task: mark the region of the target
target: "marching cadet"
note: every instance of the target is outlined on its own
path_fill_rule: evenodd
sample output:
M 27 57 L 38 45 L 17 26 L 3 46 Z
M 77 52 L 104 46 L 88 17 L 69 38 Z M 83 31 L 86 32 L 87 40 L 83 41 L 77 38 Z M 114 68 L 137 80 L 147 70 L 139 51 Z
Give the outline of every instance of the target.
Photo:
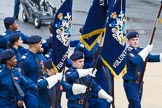
M 57 73 L 56 70 L 55 71 L 52 64 L 52 62 L 53 64 L 52 59 L 50 59 L 44 62 L 44 64 L 43 71 L 44 69 L 43 73 L 44 71 L 44 75 L 39 79 L 37 85 L 38 83 L 38 100 L 39 108 L 50 108 L 50 90 L 58 81 L 59 79 L 61 82 L 62 77 L 62 73 Z M 59 103 L 59 108 L 61 108 L 60 101 Z M 54 98 L 56 98 L 55 96 Z
M 0 48 L 5 49 L 7 49 L 7 45 L 9 40 L 9 37 L 15 33 L 19 34 L 20 35 L 22 39 L 25 44 L 27 43 L 28 36 L 24 34 L 19 30 L 18 29 L 18 25 L 15 19 L 16 18 L 11 17 L 7 17 L 4 19 L 4 23 L 6 30 L 6 31 L 0 35 L 0 41 L 1 45 L 0 43 Z
M 50 59 L 44 62 L 44 64 L 43 71 L 44 69 L 43 73 L 44 71 L 44 76 L 38 80 L 38 85 L 39 95 L 38 99 L 39 107 L 42 108 L 50 108 L 50 97 L 49 95 L 52 87 L 56 85 L 59 79 L 61 81 L 61 85 L 63 85 L 63 87 L 66 87 L 61 90 L 64 91 L 70 91 L 74 92 L 78 94 L 82 93 L 81 89 L 82 89 L 86 90 L 86 86 L 79 84 L 77 84 L 71 85 L 63 80 L 62 79 L 62 73 L 57 73 L 55 69 L 54 71 L 52 59 Z M 59 98 L 59 108 L 61 108 L 61 98 Z M 56 98 L 55 96 L 54 98 Z M 53 100 L 52 102 L 54 102 Z M 60 95 L 61 97 L 61 94 Z
M 84 61 L 84 56 L 83 52 L 79 51 L 75 51 L 70 57 L 70 58 L 72 61 L 72 67 L 65 72 L 65 77 L 67 82 L 72 85 L 74 84 L 78 84 L 78 83 L 83 85 L 87 86 L 87 85 L 90 81 L 90 76 L 91 76 L 95 77 L 96 69 L 92 74 L 92 68 L 88 69 L 83 69 Z M 68 91 L 66 92 L 66 96 L 68 100 L 68 108 L 82 108 L 83 106 L 84 100 L 86 96 L 85 90 L 84 89 L 86 88 L 81 88 L 83 89 L 79 89 L 83 92 L 80 94 L 75 94 L 75 92 Z M 89 99 L 88 101 L 90 105 L 91 100 L 94 100 L 91 98 L 91 94 L 98 94 L 98 98 L 101 98 L 107 100 L 109 102 L 113 101 L 112 100 L 112 97 L 106 93 L 102 88 L 101 90 L 101 87 L 94 82 L 96 81 L 92 81 L 92 84 Z
M 29 51 L 22 56 L 22 60 L 21 61 L 18 65 L 22 70 L 23 75 L 24 75 L 30 79 L 36 83 L 34 84 L 37 84 L 38 78 L 42 77 L 43 73 L 42 69 L 43 63 L 43 62 L 47 60 L 46 59 L 42 54 L 41 52 L 40 54 L 41 46 L 42 46 L 41 41 L 42 38 L 39 36 L 35 35 L 28 37 Z M 37 103 L 37 105 L 38 105 L 38 101 L 34 98 L 32 97 L 37 97 L 38 95 L 38 90 L 37 92 L 33 91 L 28 91 L 26 94 L 24 101 L 25 101 L 25 104 L 29 105 L 29 108 L 34 107 L 32 108 L 37 108 L 38 106 L 31 105 L 33 104 L 31 103 Z
M 0 108 L 18 108 L 18 106 L 21 107 L 23 106 L 23 98 L 25 95 L 22 89 L 29 90 L 37 91 L 37 87 L 32 80 L 29 80 L 24 77 L 19 70 L 20 69 L 15 68 L 17 62 L 15 54 L 12 50 L 4 50 L 0 55 L 1 63 L 3 64 L 0 71 L 0 104 Z M 31 106 L 30 108 L 32 108 Z
M 20 68 L 23 70 L 23 74 L 27 77 L 31 79 L 36 83 L 37 83 L 38 78 L 42 76 L 43 75 L 42 68 L 44 61 L 46 61 L 46 59 L 40 52 L 42 48 L 40 47 L 42 46 L 41 41 L 42 38 L 41 37 L 37 35 L 32 35 L 34 36 L 30 36 L 28 40 L 29 47 L 29 51 L 25 54 L 22 57 L 23 60 L 19 63 Z
M 129 32 L 127 36 L 129 47 L 127 49 L 127 62 L 126 60 L 127 68 L 127 72 L 123 77 L 124 84 L 124 89 L 129 103 L 128 108 L 141 108 L 141 101 L 143 90 L 143 84 L 141 89 L 139 93 L 140 86 L 139 83 L 141 79 L 143 71 L 144 66 L 144 62 L 147 56 L 148 56 L 148 62 L 158 62 L 162 61 L 162 55 L 154 55 L 148 54 L 152 51 L 153 45 L 148 45 L 144 48 L 140 48 L 139 45 L 139 33 L 135 32 Z
M 94 77 L 94 81 L 99 85 L 101 86 L 103 90 L 110 94 L 111 90 L 110 92 L 111 82 L 110 83 L 112 76 L 110 73 L 109 69 L 103 64 L 101 59 L 99 55 L 97 66 L 96 67 L 97 71 L 96 73 L 96 77 Z M 89 51 L 81 42 L 77 44 L 74 50 L 75 51 L 82 51 L 84 53 L 85 57 L 85 59 L 83 69 L 90 68 L 92 68 L 94 64 L 95 57 L 99 46 L 98 42 L 97 44 L 96 42 L 95 46 Z M 89 107 L 96 108 L 101 107 L 106 108 L 110 108 L 111 103 L 108 103 L 106 100 L 98 98 L 99 97 L 95 94 L 92 94 L 91 98 L 93 98 L 93 103 L 92 101 L 90 105 L 89 106 Z
M 97 50 L 99 46 L 99 45 L 97 42 L 95 45 L 90 52 L 87 48 L 86 50 L 86 48 L 80 41 L 76 46 L 74 50 L 75 51 L 80 51 L 84 53 L 85 57 L 84 66 L 83 67 L 84 69 L 93 67 L 93 61 L 95 57 Z
M 22 46 L 23 41 L 20 36 L 19 34 L 14 34 L 10 36 L 9 39 L 8 48 L 12 49 L 15 53 L 17 61 L 17 65 L 21 59 L 22 56 L 26 53 L 27 53 L 28 49 L 27 49 L 23 47 Z

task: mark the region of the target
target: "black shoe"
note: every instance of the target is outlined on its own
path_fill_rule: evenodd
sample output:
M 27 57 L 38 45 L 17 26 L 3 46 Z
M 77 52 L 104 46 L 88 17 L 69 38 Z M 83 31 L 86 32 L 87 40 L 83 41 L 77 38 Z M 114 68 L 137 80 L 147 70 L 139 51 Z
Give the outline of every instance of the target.
M 18 16 L 12 16 L 16 19 L 18 19 Z

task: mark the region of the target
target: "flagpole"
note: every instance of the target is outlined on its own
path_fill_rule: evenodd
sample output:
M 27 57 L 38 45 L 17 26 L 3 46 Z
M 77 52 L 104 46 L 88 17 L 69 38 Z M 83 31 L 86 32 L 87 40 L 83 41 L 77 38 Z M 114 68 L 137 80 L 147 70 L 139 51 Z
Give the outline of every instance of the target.
M 115 89 L 114 76 L 112 79 L 112 94 L 111 95 L 113 98 L 112 104 L 112 108 L 115 108 Z M 121 11 L 122 9 L 123 5 L 122 7 L 123 1 L 124 0 L 121 0 Z M 121 13 L 122 15 L 122 10 Z M 122 17 L 121 18 L 122 20 Z
M 93 64 L 93 68 L 92 72 L 94 72 L 95 69 L 98 61 L 98 57 L 100 53 L 101 49 L 102 45 L 103 47 L 103 42 L 104 38 L 103 40 L 104 34 L 104 32 L 101 33 L 101 38 L 99 42 L 99 46 L 97 52 L 94 65 Z M 85 100 L 83 104 L 83 108 L 86 108 L 87 103 L 89 98 L 91 86 L 92 85 L 92 81 L 93 77 L 91 75 L 90 79 L 90 83 L 89 81 L 86 94 L 86 96 Z
M 112 106 L 112 108 L 115 108 L 115 100 L 114 89 L 115 91 L 114 86 L 114 77 L 112 77 L 112 92 L 111 96 L 113 97 Z
M 59 100 L 60 88 L 60 81 L 58 81 L 57 85 L 58 83 L 58 87 L 56 93 L 56 99 L 55 108 L 58 108 Z M 51 107 L 54 108 L 54 105 Z
M 162 8 L 162 3 L 161 3 L 159 11 L 154 25 L 154 29 L 153 30 L 151 39 L 149 44 L 151 45 L 153 42 L 153 38 L 154 40 L 155 33 L 158 23 L 161 12 Z M 147 57 L 145 61 L 144 66 L 142 73 L 140 82 L 139 83 L 139 90 L 138 92 L 140 95 L 141 91 L 142 88 L 144 75 L 146 66 L 147 65 L 148 57 Z M 161 0 L 161 2 L 162 2 L 162 1 Z

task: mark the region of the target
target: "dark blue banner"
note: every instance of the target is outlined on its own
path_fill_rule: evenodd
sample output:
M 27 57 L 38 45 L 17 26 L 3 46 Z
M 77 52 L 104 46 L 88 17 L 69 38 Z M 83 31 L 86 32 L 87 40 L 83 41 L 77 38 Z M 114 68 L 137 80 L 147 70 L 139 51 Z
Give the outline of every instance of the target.
M 107 14 L 107 0 L 93 0 L 92 4 L 89 10 L 88 15 L 86 19 L 86 21 L 82 29 L 82 35 L 80 36 L 80 40 L 85 47 L 89 50 L 91 50 L 94 46 L 100 37 L 99 35 L 103 34 L 104 32 L 105 34 L 106 29 L 105 29 Z
M 53 32 L 52 43 L 53 48 L 52 57 L 53 62 L 56 67 L 59 73 L 60 72 L 63 70 L 64 66 L 65 63 L 64 63 L 68 56 L 68 50 L 71 34 L 70 35 L 70 30 L 72 22 L 72 4 L 73 0 L 65 0 L 61 7 L 58 10 L 55 16 L 54 20 L 54 24 L 52 28 Z
M 126 54 L 125 48 L 126 44 L 126 31 L 125 24 L 126 20 L 125 13 L 126 4 L 126 0 L 116 0 L 110 14 L 109 13 L 108 20 L 106 26 L 106 32 L 105 37 L 101 54 L 102 55 L 102 59 L 105 65 L 110 69 L 112 74 L 116 77 L 121 76 L 119 75 L 124 75 L 126 72 L 126 60 L 125 62 Z

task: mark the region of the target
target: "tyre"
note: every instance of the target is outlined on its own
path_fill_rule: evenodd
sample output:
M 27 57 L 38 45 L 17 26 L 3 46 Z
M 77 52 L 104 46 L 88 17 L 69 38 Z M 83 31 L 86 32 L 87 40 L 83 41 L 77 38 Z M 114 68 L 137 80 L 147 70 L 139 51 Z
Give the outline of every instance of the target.
M 40 28 L 41 26 L 41 21 L 39 17 L 37 16 L 35 16 L 34 21 L 34 25 L 36 28 Z
M 22 13 L 22 18 L 24 22 L 28 22 L 28 20 L 27 16 L 25 12 L 25 10 L 23 10 Z

